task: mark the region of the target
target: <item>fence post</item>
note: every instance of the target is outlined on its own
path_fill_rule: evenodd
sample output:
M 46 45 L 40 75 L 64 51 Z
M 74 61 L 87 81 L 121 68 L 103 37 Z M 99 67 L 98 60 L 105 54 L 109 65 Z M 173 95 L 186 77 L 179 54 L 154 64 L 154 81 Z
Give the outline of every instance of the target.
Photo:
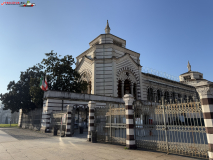
M 206 130 L 206 134 L 209 147 L 208 156 L 209 154 L 209 160 L 213 160 L 213 84 L 206 84 L 208 85 L 197 86 L 196 89 L 200 96 L 200 98 L 202 109 L 204 120 Z
M 134 97 L 130 94 L 125 94 L 123 98 L 123 99 L 125 103 L 125 107 L 126 121 L 126 147 L 129 149 L 136 149 L 134 133 L 134 112 L 133 108 L 132 104 L 133 106 Z
M 94 116 L 95 108 L 96 104 L 95 101 L 89 101 L 88 105 L 89 109 L 89 118 L 88 133 L 87 140 L 90 141 L 91 141 L 91 132 L 95 130 L 94 123 Z
M 73 106 L 69 106 L 68 104 L 67 109 L 67 113 L 66 128 L 66 137 L 71 137 L 73 132 L 72 129 L 74 127 L 71 127 L 72 123 L 72 118 Z
M 22 127 L 22 120 L 23 116 L 22 109 L 19 109 L 19 116 L 18 127 Z

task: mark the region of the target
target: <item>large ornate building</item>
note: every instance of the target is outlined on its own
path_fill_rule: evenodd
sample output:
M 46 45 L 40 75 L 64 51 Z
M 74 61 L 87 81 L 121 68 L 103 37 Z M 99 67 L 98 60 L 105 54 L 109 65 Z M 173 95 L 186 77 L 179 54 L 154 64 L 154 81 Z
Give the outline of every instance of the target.
M 122 97 L 126 93 L 130 93 L 137 99 L 152 101 L 158 102 L 163 95 L 167 101 L 178 99 L 179 101 L 182 100 L 192 99 L 193 96 L 199 98 L 193 85 L 198 81 L 203 80 L 203 73 L 195 72 L 191 71 L 191 67 L 188 62 L 188 72 L 185 73 L 179 76 L 180 82 L 179 82 L 164 78 L 151 74 L 141 72 L 142 67 L 140 64 L 140 54 L 136 52 L 126 48 L 126 40 L 120 38 L 110 33 L 110 29 L 108 21 L 105 30 L 105 34 L 101 34 L 89 43 L 90 48 L 78 56 L 77 57 L 76 69 L 81 75 L 82 80 L 87 81 L 89 85 L 86 93 L 116 97 Z

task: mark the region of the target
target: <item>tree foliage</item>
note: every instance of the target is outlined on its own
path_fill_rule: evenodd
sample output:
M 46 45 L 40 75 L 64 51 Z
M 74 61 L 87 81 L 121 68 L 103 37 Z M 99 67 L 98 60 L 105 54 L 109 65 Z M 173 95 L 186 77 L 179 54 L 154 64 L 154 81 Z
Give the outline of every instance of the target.
M 42 101 L 43 93 L 44 92 L 38 91 L 36 95 L 30 94 L 31 89 L 33 90 L 36 85 L 38 89 L 38 83 L 31 86 L 29 84 L 36 80 L 34 79 L 39 79 L 43 73 L 41 70 L 42 68 L 37 67 L 39 66 L 35 66 L 28 69 L 24 72 L 21 72 L 20 76 L 20 80 L 18 82 L 12 81 L 10 81 L 7 87 L 7 90 L 10 92 L 3 94 L 1 94 L 0 99 L 4 105 L 4 110 L 10 109 L 13 114 L 13 112 L 17 112 L 20 110 L 18 109 L 23 109 L 23 112 L 27 112 L 36 108 L 40 107 L 42 105 Z M 33 96 L 38 96 L 41 100 L 39 101 L 35 101 Z
M 67 55 L 60 59 L 55 52 L 54 54 L 52 50 L 51 53 L 47 53 L 45 54 L 47 58 L 42 60 L 41 65 L 40 63 L 32 67 L 27 69 L 25 72 L 21 72 L 20 76 L 20 80 L 18 82 L 10 81 L 7 87 L 8 93 L 2 94 L 0 95 L 0 99 L 4 105 L 4 110 L 11 109 L 12 113 L 17 111 L 18 112 L 21 108 L 25 113 L 36 108 L 42 107 L 44 91 L 39 87 L 41 77 L 46 75 L 48 80 L 48 84 L 49 90 L 64 91 L 75 92 L 79 93 L 87 88 L 88 83 L 80 81 L 80 74 L 71 68 L 74 63 L 74 58 L 72 58 L 72 55 Z
M 45 70 L 44 71 L 48 78 L 48 86 L 50 90 L 65 91 L 80 93 L 81 91 L 86 90 L 88 84 L 86 82 L 80 81 L 80 74 L 72 68 L 72 66 L 75 62 L 74 63 L 74 58 L 72 58 L 72 55 L 67 55 L 62 58 L 58 58 L 62 56 L 57 56 L 57 53 L 53 53 L 53 51 L 50 52 L 52 53 L 46 53 L 47 58 L 42 60 L 41 64 L 43 64 Z

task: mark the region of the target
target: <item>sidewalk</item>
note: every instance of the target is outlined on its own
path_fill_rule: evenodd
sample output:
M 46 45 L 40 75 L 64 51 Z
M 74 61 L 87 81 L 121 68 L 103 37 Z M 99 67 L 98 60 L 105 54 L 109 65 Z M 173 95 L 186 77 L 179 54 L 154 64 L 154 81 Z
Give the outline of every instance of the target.
M 147 151 L 137 150 L 125 150 L 123 146 L 113 145 L 109 144 L 95 143 L 86 142 L 86 138 L 74 137 L 64 137 L 62 138 L 58 137 L 54 137 L 39 133 L 25 129 L 19 129 L 15 128 L 7 129 L 0 129 L 0 160 L 193 160 L 193 158 L 184 157 L 180 156 L 172 155 L 168 155 L 164 153 Z M 6 134 L 6 132 L 10 134 Z

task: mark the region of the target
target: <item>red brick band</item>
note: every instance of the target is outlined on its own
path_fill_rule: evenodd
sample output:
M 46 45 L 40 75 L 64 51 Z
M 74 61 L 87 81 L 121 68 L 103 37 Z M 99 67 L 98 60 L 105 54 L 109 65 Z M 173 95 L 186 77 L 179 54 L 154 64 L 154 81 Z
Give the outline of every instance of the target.
M 204 119 L 213 119 L 213 112 L 205 112 L 204 114 L 203 112 Z
M 201 99 L 201 105 L 208 105 L 213 104 L 213 98 L 205 98 Z
M 134 124 L 126 124 L 126 128 L 130 129 L 134 129 Z
M 127 135 L 126 138 L 128 140 L 134 140 L 134 135 Z
M 209 146 L 209 152 L 213 152 L 213 144 L 208 144 Z
M 126 115 L 126 119 L 134 119 L 134 115 Z
M 94 109 L 89 109 L 89 112 L 94 113 Z
M 94 116 L 89 116 L 89 119 L 94 119 Z
M 213 127 L 205 127 L 206 129 L 206 133 L 211 134 L 213 134 Z
M 125 109 L 132 109 L 132 105 L 125 105 Z

